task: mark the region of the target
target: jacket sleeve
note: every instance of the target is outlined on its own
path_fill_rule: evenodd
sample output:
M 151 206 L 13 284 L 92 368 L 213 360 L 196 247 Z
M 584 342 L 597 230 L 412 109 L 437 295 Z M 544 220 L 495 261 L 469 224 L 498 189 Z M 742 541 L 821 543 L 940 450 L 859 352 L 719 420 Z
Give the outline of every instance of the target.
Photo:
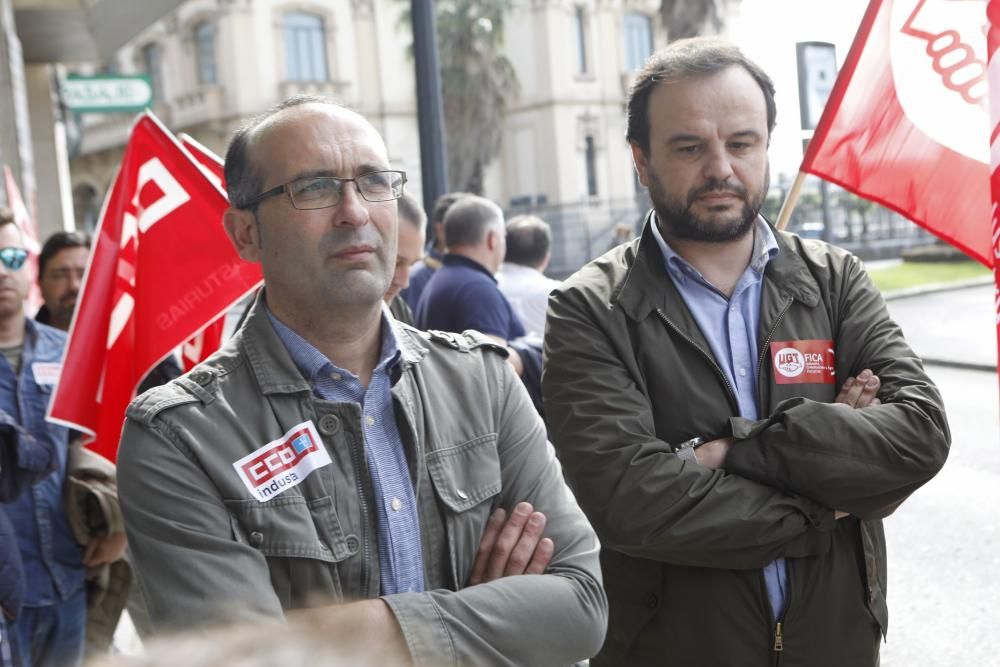
M 911 493 L 934 476 L 947 459 L 950 434 L 940 393 L 923 370 L 922 363 L 906 342 L 898 325 L 890 319 L 881 295 L 855 257 L 849 257 L 841 274 L 833 276 L 831 291 L 835 322 L 839 322 L 835 340 L 838 373 L 853 376 L 868 367 L 881 378 L 880 406 L 857 409 L 799 398 L 783 401 L 767 419 L 754 423 L 733 419 L 734 434 L 740 441 L 730 450 L 726 463 L 727 470 L 792 492 L 804 494 L 821 503 L 864 519 L 887 517 Z
M 148 423 L 127 417 L 122 435 L 118 461 L 119 494 L 134 567 L 156 632 L 192 626 L 192 619 L 209 622 L 213 620 L 243 621 L 283 617 L 280 603 L 271 585 L 268 567 L 262 553 L 236 538 L 231 518 L 215 486 L 163 419 L 154 416 Z
M 490 352 L 490 367 L 496 375 L 496 420 L 502 484 L 499 505 L 509 508 L 525 500 L 547 516 L 545 535 L 553 540 L 556 550 L 545 574 L 512 576 L 455 591 L 440 590 L 384 597 L 397 616 L 416 665 L 465 665 L 544 666 L 572 664 L 596 654 L 602 644 L 607 625 L 607 602 L 601 583 L 597 539 L 562 479 L 561 469 L 545 437 L 544 426 L 532 406 L 523 387 L 506 363 Z
M 824 552 L 829 546 L 834 520 L 832 510 L 812 500 L 736 475 L 709 469 L 679 457 L 656 434 L 650 397 L 642 391 L 642 369 L 638 369 L 622 311 L 592 304 L 593 297 L 578 288 L 563 288 L 550 297 L 545 344 L 544 401 L 551 435 L 575 494 L 604 545 L 629 555 L 683 565 L 737 569 L 759 568 L 781 556 L 802 556 Z
M 30 486 L 55 471 L 58 464 L 58 454 L 54 446 L 45 438 L 37 439 L 27 432 L 7 413 L 0 409 L 0 502 L 11 502 Z

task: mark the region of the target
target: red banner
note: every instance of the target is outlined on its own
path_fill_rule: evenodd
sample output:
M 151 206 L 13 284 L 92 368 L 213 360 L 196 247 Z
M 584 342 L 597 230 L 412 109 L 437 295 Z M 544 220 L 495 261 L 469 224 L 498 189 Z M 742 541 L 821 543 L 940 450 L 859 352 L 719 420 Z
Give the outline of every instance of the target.
M 801 169 L 899 212 L 987 266 L 994 266 L 990 227 L 989 154 L 984 138 L 989 130 L 986 109 L 986 46 L 983 34 L 983 3 L 945 0 L 872 0 L 807 150 Z
M 188 371 L 206 359 L 221 347 L 225 323 L 225 313 L 204 328 L 184 344 L 181 349 L 181 360 L 184 370 Z M 191 154 L 206 170 L 210 179 L 224 192 L 226 191 L 224 179 L 224 161 L 207 148 L 183 132 L 179 137 L 182 144 Z
M 148 111 L 135 122 L 116 178 L 104 206 L 69 338 L 61 378 L 50 406 L 49 418 L 95 436 L 92 449 L 114 461 L 126 407 L 142 377 L 178 346 L 215 319 L 262 281 L 259 266 L 239 260 L 220 221 L 228 202 L 224 194 L 189 153 Z
M 3 165 L 4 182 L 9 205 L 14 215 L 15 222 L 20 229 L 28 255 L 27 269 L 30 282 L 29 292 L 27 298 L 28 314 L 33 317 L 44 302 L 38 282 L 39 256 L 41 247 L 36 228 L 34 224 L 9 166 Z
M 997 210 L 1000 205 L 1000 71 L 996 70 L 995 56 L 1000 45 L 1000 0 L 989 0 L 987 7 L 988 24 L 987 45 L 989 62 L 990 120 L 991 172 L 992 212 L 992 257 L 994 261 L 995 291 L 995 323 L 997 327 L 998 345 L 998 358 L 1000 358 L 1000 260 L 1000 232 L 1000 215 Z

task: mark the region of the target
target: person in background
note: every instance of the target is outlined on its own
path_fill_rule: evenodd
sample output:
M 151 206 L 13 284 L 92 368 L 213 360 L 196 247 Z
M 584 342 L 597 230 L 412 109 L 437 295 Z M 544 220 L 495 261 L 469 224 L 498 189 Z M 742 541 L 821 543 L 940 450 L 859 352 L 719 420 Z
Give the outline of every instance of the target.
M 386 293 L 385 300 L 393 316 L 399 321 L 412 325 L 414 324 L 414 316 L 408 304 L 400 295 L 400 291 L 406 288 L 410 281 L 411 268 L 423 257 L 426 221 L 427 217 L 416 198 L 405 191 L 398 201 L 398 247 L 395 268 L 389 289 Z
M 506 226 L 506 256 L 496 276 L 499 289 L 508 300 L 529 336 L 543 337 L 545 329 L 545 318 L 549 294 L 560 282 L 544 276 L 544 272 L 549 263 L 552 233 L 549 225 L 539 217 L 532 215 L 522 215 L 511 219 Z
M 441 195 L 435 202 L 429 228 L 429 235 L 430 247 L 422 260 L 415 265 L 411 271 L 409 286 L 400 292 L 412 311 L 416 312 L 425 286 L 441 266 L 441 261 L 446 251 L 444 227 L 444 218 L 449 208 L 456 202 L 469 194 L 465 192 L 454 192 Z

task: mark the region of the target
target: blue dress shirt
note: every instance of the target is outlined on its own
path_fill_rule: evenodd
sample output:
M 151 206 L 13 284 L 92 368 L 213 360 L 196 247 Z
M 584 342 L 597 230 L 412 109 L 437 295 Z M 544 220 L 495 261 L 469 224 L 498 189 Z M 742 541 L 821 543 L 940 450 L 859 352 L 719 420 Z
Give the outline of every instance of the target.
M 391 324 L 383 312 L 381 334 L 382 341 L 379 359 L 366 390 L 356 375 L 331 363 L 320 351 L 268 311 L 270 321 L 296 366 L 313 387 L 314 393 L 320 399 L 339 402 L 352 402 L 361 405 L 366 456 L 375 496 L 381 592 L 385 595 L 407 592 L 421 592 L 424 588 L 422 547 L 415 495 L 403 445 L 396 423 L 391 391 L 393 369 L 400 363 L 400 354 Z
M 773 233 L 767 224 L 758 218 L 755 223 L 754 244 L 750 262 L 728 298 L 704 278 L 701 273 L 674 251 L 663 238 L 657 224 L 653 224 L 653 233 L 663 255 L 667 272 L 707 341 L 715 359 L 735 391 L 741 417 L 754 420 L 759 418 L 756 400 L 757 337 L 764 270 L 768 261 L 778 254 L 779 250 Z M 767 592 L 774 618 L 780 618 L 786 604 L 787 572 L 785 560 L 781 558 L 764 567 L 764 575 Z

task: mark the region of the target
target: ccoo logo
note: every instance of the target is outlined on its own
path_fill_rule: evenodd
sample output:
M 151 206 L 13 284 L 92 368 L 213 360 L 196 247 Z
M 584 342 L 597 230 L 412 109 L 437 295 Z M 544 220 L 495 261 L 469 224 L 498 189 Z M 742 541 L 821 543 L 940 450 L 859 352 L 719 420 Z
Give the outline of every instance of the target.
M 775 355 L 775 369 L 784 376 L 790 378 L 799 376 L 805 368 L 805 360 L 803 354 L 794 348 L 788 347 L 779 350 Z

